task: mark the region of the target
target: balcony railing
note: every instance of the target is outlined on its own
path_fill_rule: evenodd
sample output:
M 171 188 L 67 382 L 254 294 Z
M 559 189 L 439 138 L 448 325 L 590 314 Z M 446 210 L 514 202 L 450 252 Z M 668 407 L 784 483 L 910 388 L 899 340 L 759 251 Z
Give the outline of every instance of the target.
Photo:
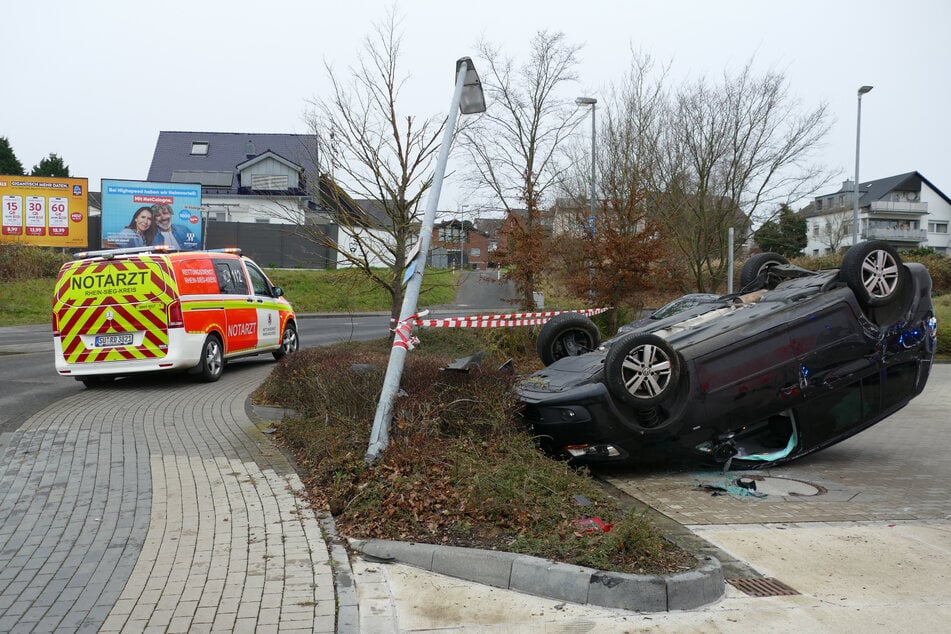
M 870 203 L 869 209 L 871 213 L 883 212 L 920 215 L 928 214 L 928 202 L 908 202 L 874 201 Z
M 879 228 L 872 227 L 865 230 L 862 237 L 869 240 L 882 240 L 900 242 L 925 242 L 927 239 L 927 231 L 923 229 L 901 229 Z

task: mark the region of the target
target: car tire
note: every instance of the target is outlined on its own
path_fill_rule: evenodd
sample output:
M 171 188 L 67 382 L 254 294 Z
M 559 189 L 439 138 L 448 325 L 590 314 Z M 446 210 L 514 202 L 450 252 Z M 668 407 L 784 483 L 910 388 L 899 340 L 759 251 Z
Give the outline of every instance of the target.
M 858 244 L 850 248 L 844 257 L 839 274 L 840 279 L 846 283 L 856 296 L 862 306 L 867 308 L 885 306 L 898 297 L 906 280 L 903 272 L 904 266 L 896 248 L 883 241 L 872 241 Z
M 205 340 L 202 347 L 200 364 L 195 368 L 195 373 L 199 381 L 206 382 L 214 382 L 219 379 L 223 371 L 224 366 L 223 351 L 221 341 L 216 334 L 209 334 Z
M 273 356 L 277 361 L 292 353 L 296 352 L 299 348 L 299 341 L 296 329 L 293 323 L 288 323 L 285 327 L 282 337 L 281 347 L 272 353 Z
M 667 341 L 653 334 L 632 333 L 615 341 L 608 349 L 604 362 L 605 382 L 610 393 L 619 400 L 638 409 L 642 409 L 659 404 L 676 391 L 680 374 L 680 360 L 675 350 Z
M 764 277 L 757 288 L 746 288 L 755 282 L 766 273 L 769 267 L 773 266 L 790 264 L 788 259 L 780 254 L 772 252 L 766 252 L 754 255 L 745 262 L 741 270 L 740 279 L 740 286 L 744 291 L 757 290 L 762 287 L 766 287 L 766 278 Z
M 600 344 L 600 333 L 596 324 L 589 318 L 578 313 L 568 312 L 554 316 L 543 325 L 539 333 L 536 344 L 537 352 L 543 364 L 547 366 L 561 358 L 569 356 L 577 356 L 595 349 Z

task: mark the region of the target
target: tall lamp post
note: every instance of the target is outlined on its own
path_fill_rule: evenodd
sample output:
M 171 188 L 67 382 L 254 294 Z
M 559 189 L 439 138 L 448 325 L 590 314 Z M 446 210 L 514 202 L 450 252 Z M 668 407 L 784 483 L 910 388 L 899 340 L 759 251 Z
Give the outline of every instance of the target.
M 590 183 L 589 206 L 588 229 L 593 239 L 595 228 L 595 200 L 596 178 L 596 137 L 595 114 L 597 99 L 589 97 L 578 97 L 575 103 L 579 106 L 591 106 L 591 168 Z M 589 301 L 593 306 L 594 296 L 593 284 L 594 268 L 589 266 Z
M 854 183 L 852 237 L 852 245 L 858 244 L 859 212 L 859 168 L 860 146 L 861 114 L 861 110 L 862 96 L 872 90 L 874 86 L 864 85 L 857 90 L 857 120 L 856 141 L 855 164 L 855 178 Z
M 591 173 L 590 177 L 589 216 L 588 220 L 589 228 L 593 233 L 594 228 L 595 212 L 596 163 L 596 137 L 595 114 L 597 99 L 588 97 L 580 97 L 576 99 L 577 106 L 591 106 Z
M 416 313 L 426 259 L 432 236 L 440 193 L 458 113 L 469 114 L 484 112 L 486 108 L 485 98 L 477 72 L 470 58 L 464 57 L 456 62 L 456 83 L 420 232 L 419 249 L 406 271 L 410 274 L 392 344 L 391 353 L 374 420 L 365 461 L 372 464 L 389 445 L 389 429 L 392 418 L 393 405 L 398 392 L 412 329 L 411 319 Z

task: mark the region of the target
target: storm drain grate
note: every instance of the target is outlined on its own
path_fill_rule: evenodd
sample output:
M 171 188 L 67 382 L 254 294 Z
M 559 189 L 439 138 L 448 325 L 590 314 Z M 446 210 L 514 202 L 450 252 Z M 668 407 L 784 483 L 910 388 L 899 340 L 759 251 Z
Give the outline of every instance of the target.
M 801 593 L 783 583 L 773 578 L 734 578 L 732 579 L 726 579 L 727 582 L 748 595 L 758 597 L 797 595 Z

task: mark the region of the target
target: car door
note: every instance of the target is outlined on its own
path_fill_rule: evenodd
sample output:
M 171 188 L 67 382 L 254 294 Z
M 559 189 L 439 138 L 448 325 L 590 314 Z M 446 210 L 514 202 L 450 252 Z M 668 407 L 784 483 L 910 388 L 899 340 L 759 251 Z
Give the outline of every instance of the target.
M 851 305 L 846 302 L 836 302 L 817 311 L 804 321 L 791 327 L 790 334 L 800 358 L 800 404 L 797 411 L 803 450 L 808 451 L 862 428 L 879 414 L 881 408 L 879 363 L 874 340 L 868 336 Z
M 257 331 L 257 347 L 261 348 L 268 347 L 275 347 L 279 345 L 281 336 L 280 315 L 277 299 L 273 294 L 272 286 L 264 273 L 252 262 L 245 260 L 244 262 L 252 293 L 252 300 L 256 311 Z
M 257 343 L 258 333 L 257 311 L 248 280 L 240 261 L 235 258 L 214 258 L 214 267 L 218 279 L 220 291 L 224 297 L 226 310 L 225 311 L 225 353 L 230 354 L 254 349 Z

